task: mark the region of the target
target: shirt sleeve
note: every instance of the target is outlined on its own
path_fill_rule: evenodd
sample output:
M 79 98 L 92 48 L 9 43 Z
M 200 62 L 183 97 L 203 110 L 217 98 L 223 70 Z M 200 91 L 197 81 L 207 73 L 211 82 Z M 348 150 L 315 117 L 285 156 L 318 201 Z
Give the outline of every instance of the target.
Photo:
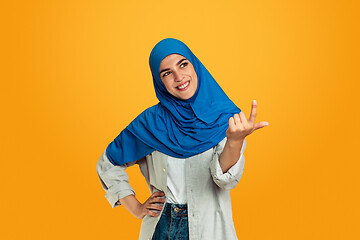
M 212 161 L 210 163 L 210 169 L 213 180 L 216 184 L 216 185 L 225 190 L 230 190 L 234 188 L 240 180 L 244 170 L 245 158 L 243 154 L 246 146 L 246 142 L 245 139 L 244 139 L 239 160 L 225 173 L 223 173 L 219 161 L 220 154 L 221 154 L 224 148 L 227 138 L 224 138 L 215 148 Z
M 126 168 L 135 164 L 135 161 L 121 165 L 116 165 L 112 164 L 108 158 L 105 150 L 98 161 L 96 167 L 97 173 L 103 188 L 106 192 L 105 196 L 113 208 L 121 205 L 119 199 L 123 198 L 129 195 L 136 195 L 133 189 L 129 183 L 129 179 L 128 175 L 125 171 Z

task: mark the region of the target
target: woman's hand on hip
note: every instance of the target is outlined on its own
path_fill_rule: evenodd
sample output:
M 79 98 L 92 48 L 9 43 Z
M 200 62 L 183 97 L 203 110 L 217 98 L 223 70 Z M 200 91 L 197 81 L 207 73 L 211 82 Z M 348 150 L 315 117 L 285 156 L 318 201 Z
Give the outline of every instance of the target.
M 238 113 L 240 114 L 235 114 L 234 116 L 229 119 L 229 126 L 226 132 L 227 140 L 227 141 L 236 142 L 242 142 L 246 136 L 247 136 L 256 130 L 264 127 L 268 125 L 269 125 L 269 123 L 264 121 L 257 123 L 255 123 L 255 121 L 257 113 L 257 104 L 256 100 L 253 100 L 252 105 L 251 113 L 249 119 L 247 119 L 245 113 L 243 112 Z
M 137 218 L 141 219 L 144 218 L 145 215 L 149 215 L 153 217 L 155 217 L 159 216 L 159 213 L 152 211 L 153 210 L 161 211 L 166 200 L 163 197 L 166 195 L 162 192 L 154 192 L 143 204 L 139 204 L 134 214 Z

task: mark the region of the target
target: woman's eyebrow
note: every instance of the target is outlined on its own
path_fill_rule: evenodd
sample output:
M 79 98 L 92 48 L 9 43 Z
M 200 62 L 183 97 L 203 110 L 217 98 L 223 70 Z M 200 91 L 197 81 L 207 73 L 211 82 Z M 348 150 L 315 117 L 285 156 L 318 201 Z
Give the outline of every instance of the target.
M 180 63 L 184 61 L 188 59 L 184 58 L 182 59 L 175 64 L 177 65 L 182 64 Z M 167 71 L 171 69 L 167 68 L 162 70 L 158 73 L 160 74 L 165 71 Z

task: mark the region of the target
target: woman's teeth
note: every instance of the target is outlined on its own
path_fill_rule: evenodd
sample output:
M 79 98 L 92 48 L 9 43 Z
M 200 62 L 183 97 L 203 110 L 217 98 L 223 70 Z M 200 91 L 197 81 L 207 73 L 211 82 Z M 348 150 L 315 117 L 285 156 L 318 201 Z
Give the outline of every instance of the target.
M 189 81 L 184 84 L 178 87 L 179 89 L 183 89 L 189 85 Z

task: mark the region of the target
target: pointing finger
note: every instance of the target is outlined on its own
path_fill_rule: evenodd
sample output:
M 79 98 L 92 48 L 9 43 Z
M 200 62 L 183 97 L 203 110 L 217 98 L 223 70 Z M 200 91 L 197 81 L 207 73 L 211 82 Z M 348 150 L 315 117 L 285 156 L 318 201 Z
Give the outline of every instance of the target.
M 257 101 L 255 100 L 253 100 L 252 105 L 252 107 L 249 119 L 250 122 L 254 123 L 256 118 L 257 112 Z

